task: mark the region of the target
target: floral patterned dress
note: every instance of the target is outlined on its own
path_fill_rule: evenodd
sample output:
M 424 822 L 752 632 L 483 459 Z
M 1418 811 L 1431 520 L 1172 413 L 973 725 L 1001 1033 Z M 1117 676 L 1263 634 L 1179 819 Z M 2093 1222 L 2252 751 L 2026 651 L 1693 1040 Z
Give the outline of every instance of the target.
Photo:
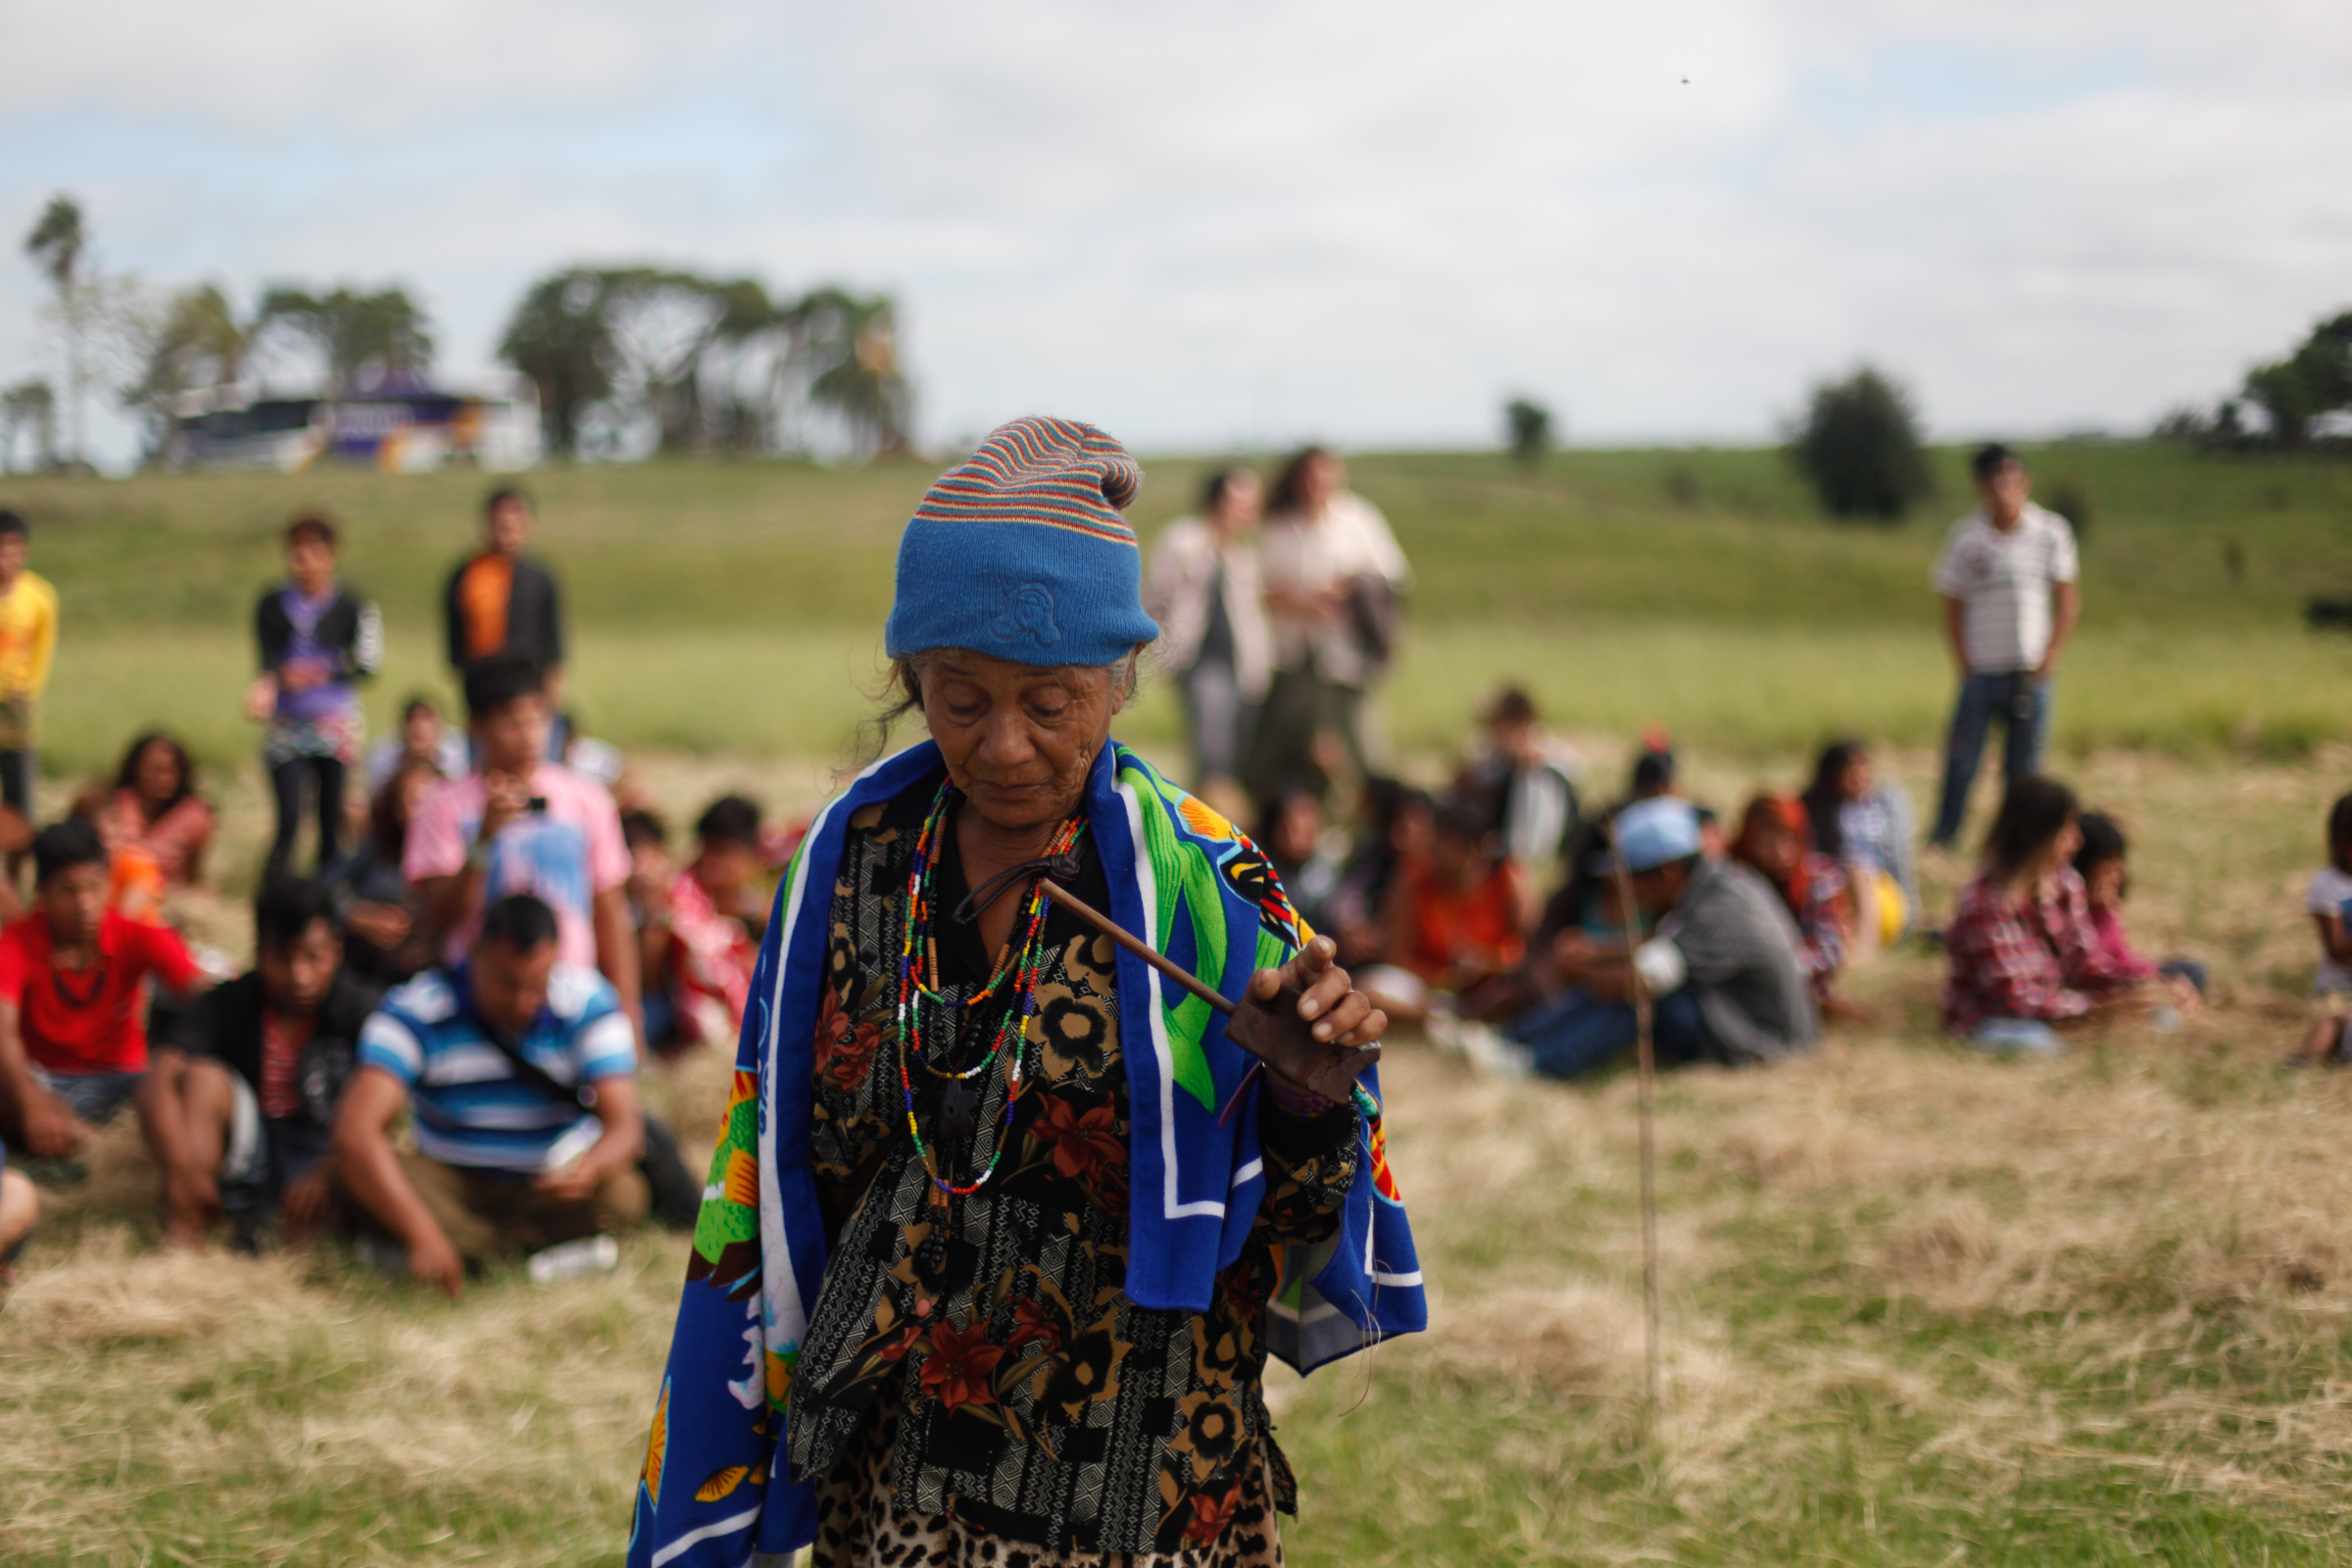
M 1276 1246 L 1327 1238 L 1355 1172 L 1361 1133 L 1352 1105 L 1291 1118 L 1269 1100 L 1260 1115 L 1268 1186 L 1250 1240 L 1203 1314 L 1141 1308 L 1126 1297 L 1128 1080 L 1119 1046 L 1112 945 L 1059 908 L 1048 914 L 1047 956 L 1026 1037 L 1028 1078 L 1006 1123 L 1003 1073 L 983 1073 L 978 1102 L 959 1107 L 917 1066 L 918 1113 L 943 1176 L 961 1185 L 1006 1141 L 994 1179 L 967 1199 L 938 1195 L 908 1140 L 892 1018 L 906 882 L 937 776 L 852 819 L 832 906 L 830 980 L 817 1029 L 811 1159 L 832 1246 L 790 1393 L 789 1456 L 793 1473 L 821 1487 L 816 1563 L 1062 1563 L 1107 1553 L 1189 1568 L 1280 1562 L 1272 1510 L 1294 1511 L 1294 1490 L 1261 1396 L 1265 1305 L 1279 1284 Z M 985 986 L 991 963 L 975 928 L 940 916 L 942 994 L 957 1004 Z M 965 893 L 952 833 L 938 872 L 935 908 L 953 910 Z M 977 1061 L 1002 1012 L 981 1006 L 949 1064 Z M 1100 907 L 1108 902 L 1102 866 L 1090 850 L 1075 892 Z

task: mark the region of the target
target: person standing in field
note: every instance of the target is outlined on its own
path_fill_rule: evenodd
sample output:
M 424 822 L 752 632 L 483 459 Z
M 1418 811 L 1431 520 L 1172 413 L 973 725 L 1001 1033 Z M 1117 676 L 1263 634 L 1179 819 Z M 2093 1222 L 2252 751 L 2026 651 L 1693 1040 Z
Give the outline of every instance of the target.
M 1176 1016 L 1159 975 L 1074 913 L 1081 899 L 1180 949 L 1206 984 L 1267 1004 L 1288 984 L 1310 1030 L 1348 1049 L 1375 1042 L 1388 1022 L 1298 917 L 1254 845 L 1111 737 L 1141 653 L 1159 633 L 1141 603 L 1141 555 L 1122 515 L 1143 476 L 1113 437 L 1076 421 L 1031 417 L 1004 427 L 933 486 L 902 536 L 885 648 L 904 709 L 919 712 L 931 738 L 866 770 L 813 821 L 764 945 L 632 1507 L 631 1568 L 741 1568 L 813 1545 L 812 1568 L 988 1563 L 1045 1568 L 1274 1568 L 1298 1483 L 1275 1443 L 1262 1381 L 1270 1353 L 1302 1371 L 1427 1325 L 1420 1269 L 1387 1154 L 1376 1077 L 1335 1102 L 1248 1059 L 1205 1006 Z
M 486 531 L 483 548 L 461 564 L 450 579 L 444 600 L 448 661 L 461 681 L 470 666 L 489 656 L 504 654 L 525 658 L 542 671 L 551 711 L 561 714 L 565 645 L 562 599 L 557 579 L 540 562 L 524 554 L 533 526 L 533 509 L 529 497 L 516 488 L 494 490 L 485 503 Z M 562 735 L 550 735 L 559 748 L 548 755 L 560 758 Z
M 2004 772 L 2011 782 L 2037 773 L 2049 727 L 2053 672 L 2080 615 L 2078 552 L 2068 520 L 2031 502 L 2029 472 L 2014 452 L 1998 443 L 1981 448 L 1971 463 L 1983 505 L 1952 526 L 1936 566 L 1932 582 L 1943 601 L 1947 638 L 1962 678 L 1950 728 L 1940 807 L 1930 843 L 1948 851 L 1958 840 L 1983 749 L 1996 717 L 2004 727 Z
M 1162 657 L 1177 671 L 1192 740 L 1197 788 L 1214 781 L 1237 782 L 1272 670 L 1273 638 L 1264 608 L 1254 532 L 1262 510 L 1262 489 L 1256 475 L 1245 468 L 1217 470 L 1207 481 L 1200 514 L 1173 521 L 1157 540 L 1146 592 L 1147 610 L 1163 626 Z
M 1323 776 L 1312 748 L 1318 733 L 1335 731 L 1361 776 L 1374 775 L 1379 750 L 1370 709 L 1370 691 L 1385 672 L 1394 648 L 1398 598 L 1410 587 L 1410 568 L 1382 513 L 1347 488 L 1347 471 L 1335 453 L 1311 446 L 1291 460 L 1274 485 L 1260 546 L 1261 568 L 1276 646 L 1276 673 L 1262 712 L 1250 765 L 1252 793 L 1267 797 L 1288 782 Z
M 36 817 L 33 795 L 37 771 L 37 710 L 51 668 L 59 619 L 58 599 L 52 584 L 27 568 L 28 527 L 24 517 L 12 511 L 0 510 L 0 803 L 29 821 Z
M 287 581 L 265 592 L 257 607 L 255 623 L 261 669 L 247 696 L 248 715 L 268 723 L 263 757 L 275 804 L 276 825 L 265 878 L 273 878 L 289 868 L 309 791 L 318 821 L 318 874 L 329 875 L 340 857 L 348 775 L 361 762 L 365 721 L 355 682 L 371 676 L 381 664 L 383 646 L 380 616 L 374 605 L 352 594 L 336 577 L 338 538 L 332 521 L 319 513 L 305 513 L 286 531 Z

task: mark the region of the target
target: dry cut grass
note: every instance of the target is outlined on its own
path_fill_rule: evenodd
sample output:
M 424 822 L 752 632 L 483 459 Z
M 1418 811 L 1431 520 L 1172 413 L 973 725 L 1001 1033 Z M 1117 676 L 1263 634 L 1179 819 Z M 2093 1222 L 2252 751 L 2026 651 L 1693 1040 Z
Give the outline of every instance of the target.
M 1677 1074 L 1659 1092 L 1665 1400 L 1653 1421 L 1643 1407 L 1633 1082 L 1623 1076 L 1580 1088 L 1483 1081 L 1407 1043 L 1391 1055 L 1392 1148 L 1432 1281 L 1433 1331 L 1271 1392 L 1306 1501 L 1287 1544 L 1300 1563 L 2340 1562 L 2352 1446 L 2352 1077 L 2282 1073 L 2312 946 L 2297 896 L 2343 756 L 2320 767 L 2210 769 L 2135 756 L 2101 756 L 2082 771 L 2088 797 L 2122 810 L 2139 845 L 2133 928 L 2150 951 L 2193 950 L 2218 965 L 2217 1006 L 2173 1037 L 2119 1030 L 2052 1062 L 1990 1061 L 1933 1037 L 1935 960 L 1901 954 L 1856 979 L 1878 1018 L 1771 1072 Z M 633 1238 L 615 1276 L 538 1291 L 511 1273 L 484 1280 L 456 1308 L 365 1279 L 332 1255 L 250 1260 L 155 1252 L 136 1140 L 122 1131 L 101 1151 L 92 1184 L 59 1202 L 0 1324 L 0 1561 L 596 1563 L 615 1560 L 683 1253 L 672 1238 Z M 691 1135 L 709 1137 L 717 1107 L 717 1064 L 705 1061 L 656 1089 Z M 1693 784 L 1729 809 L 1750 779 L 1697 757 Z M 1947 905 L 1956 867 L 1937 866 L 1933 896 Z M 698 771 L 675 783 L 688 796 L 723 780 Z M 1918 783 L 1928 758 L 1893 759 Z

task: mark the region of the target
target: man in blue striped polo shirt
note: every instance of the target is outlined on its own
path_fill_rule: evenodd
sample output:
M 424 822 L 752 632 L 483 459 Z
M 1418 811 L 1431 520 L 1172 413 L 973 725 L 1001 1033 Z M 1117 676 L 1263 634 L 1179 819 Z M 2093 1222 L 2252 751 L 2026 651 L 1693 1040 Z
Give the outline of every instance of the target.
M 464 964 L 425 973 L 388 995 L 362 1031 L 358 1069 L 338 1113 L 335 1134 L 340 1178 L 363 1214 L 406 1249 L 408 1272 L 457 1298 L 467 1265 L 622 1228 L 646 1217 L 650 1194 L 638 1167 L 643 1139 L 633 1027 L 612 987 L 593 969 L 559 962 L 557 916 L 537 896 L 519 893 L 491 905 Z M 396 1152 L 389 1132 L 402 1107 L 414 1104 L 416 1153 Z

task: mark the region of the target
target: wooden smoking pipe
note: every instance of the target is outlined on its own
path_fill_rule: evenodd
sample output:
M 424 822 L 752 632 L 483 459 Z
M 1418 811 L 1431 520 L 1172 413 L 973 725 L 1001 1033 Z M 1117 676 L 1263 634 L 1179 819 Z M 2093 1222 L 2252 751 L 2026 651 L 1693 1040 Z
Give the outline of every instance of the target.
M 1228 1017 L 1224 1037 L 1291 1083 L 1333 1102 L 1348 1102 L 1355 1078 L 1381 1059 L 1379 1044 L 1353 1049 L 1312 1036 L 1312 1023 L 1297 1014 L 1302 992 L 1286 984 L 1268 1004 L 1247 994 L 1237 1004 L 1050 878 L 1040 879 L 1044 894 L 1176 984 Z

